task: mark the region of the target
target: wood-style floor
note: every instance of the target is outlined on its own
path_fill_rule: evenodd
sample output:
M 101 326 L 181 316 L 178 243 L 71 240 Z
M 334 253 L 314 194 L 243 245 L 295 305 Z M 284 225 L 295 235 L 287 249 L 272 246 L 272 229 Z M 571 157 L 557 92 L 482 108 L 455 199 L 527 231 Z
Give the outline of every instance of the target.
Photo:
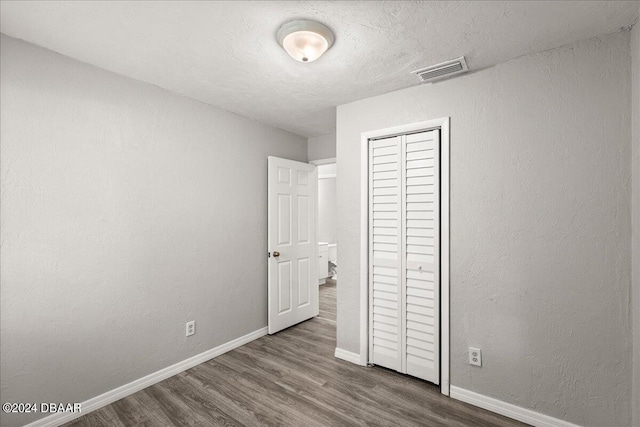
M 290 426 L 295 427 L 320 426 L 519 426 L 523 424 L 443 396 L 437 387 L 423 381 L 378 367 L 361 367 L 334 358 L 335 342 L 335 282 L 320 287 L 320 316 L 271 336 L 266 336 L 154 385 L 71 422 L 66 426 Z
M 335 322 L 337 315 L 336 315 L 337 281 L 328 277 L 326 284 L 320 286 L 319 299 L 319 317 L 325 319 Z

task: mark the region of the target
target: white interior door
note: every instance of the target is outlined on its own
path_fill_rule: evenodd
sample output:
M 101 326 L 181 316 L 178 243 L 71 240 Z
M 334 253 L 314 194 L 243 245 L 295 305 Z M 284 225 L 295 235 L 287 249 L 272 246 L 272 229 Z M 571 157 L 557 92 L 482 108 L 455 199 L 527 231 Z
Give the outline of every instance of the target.
M 416 133 L 369 141 L 369 362 L 439 384 L 439 335 L 440 278 L 439 237 L 439 130 Z
M 405 322 L 403 341 L 405 348 L 403 363 L 403 372 L 439 385 L 439 323 L 440 289 L 439 270 L 440 266 L 439 249 L 439 129 L 404 136 L 402 140 L 403 205 L 403 272 L 405 277 L 403 315 Z
M 369 328 L 370 337 L 369 344 L 370 362 L 402 372 L 402 322 L 401 311 L 402 303 L 401 212 L 401 138 L 400 136 L 370 141 L 369 152 L 370 164 L 369 195 L 369 311 L 370 315 Z
M 314 165 L 273 157 L 268 157 L 268 248 L 269 252 L 268 269 L 268 329 L 271 334 L 318 315 L 319 303 L 317 272 L 317 239 L 316 235 L 317 197 L 317 171 Z

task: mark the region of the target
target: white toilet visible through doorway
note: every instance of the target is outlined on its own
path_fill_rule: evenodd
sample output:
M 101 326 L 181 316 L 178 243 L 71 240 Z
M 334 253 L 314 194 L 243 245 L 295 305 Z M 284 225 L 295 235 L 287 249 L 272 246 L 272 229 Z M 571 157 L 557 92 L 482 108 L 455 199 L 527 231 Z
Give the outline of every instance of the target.
M 329 271 L 329 275 L 332 279 L 337 280 L 337 243 L 332 243 L 328 245 L 328 251 Z

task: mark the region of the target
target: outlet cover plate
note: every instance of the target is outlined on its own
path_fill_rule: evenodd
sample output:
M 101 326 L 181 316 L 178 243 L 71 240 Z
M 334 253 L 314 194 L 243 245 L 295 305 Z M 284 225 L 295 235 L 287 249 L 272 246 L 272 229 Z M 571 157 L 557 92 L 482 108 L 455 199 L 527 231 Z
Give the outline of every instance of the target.
M 482 349 L 469 347 L 469 364 L 475 366 L 481 367 L 482 365 L 482 355 L 481 350 Z
M 186 336 L 191 336 L 195 334 L 195 321 L 191 321 L 186 323 Z

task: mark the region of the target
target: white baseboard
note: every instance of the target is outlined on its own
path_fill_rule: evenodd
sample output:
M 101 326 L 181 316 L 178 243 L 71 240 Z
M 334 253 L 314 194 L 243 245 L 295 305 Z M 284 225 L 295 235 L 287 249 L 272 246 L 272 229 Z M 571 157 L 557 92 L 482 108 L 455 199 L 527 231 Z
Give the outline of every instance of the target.
M 361 362 L 360 355 L 355 353 L 351 352 L 338 348 L 336 348 L 335 351 L 335 357 L 339 359 L 343 360 L 362 366 L 367 366 Z
M 510 418 L 538 427 L 579 427 L 572 423 L 549 416 L 496 399 L 454 386 L 450 386 L 450 397 Z
M 25 427 L 56 427 L 114 402 L 143 389 L 170 377 L 214 358 L 263 336 L 267 334 L 268 328 L 265 327 L 228 342 L 141 378 L 95 397 L 81 403 L 82 413 L 57 413 L 35 421 Z

